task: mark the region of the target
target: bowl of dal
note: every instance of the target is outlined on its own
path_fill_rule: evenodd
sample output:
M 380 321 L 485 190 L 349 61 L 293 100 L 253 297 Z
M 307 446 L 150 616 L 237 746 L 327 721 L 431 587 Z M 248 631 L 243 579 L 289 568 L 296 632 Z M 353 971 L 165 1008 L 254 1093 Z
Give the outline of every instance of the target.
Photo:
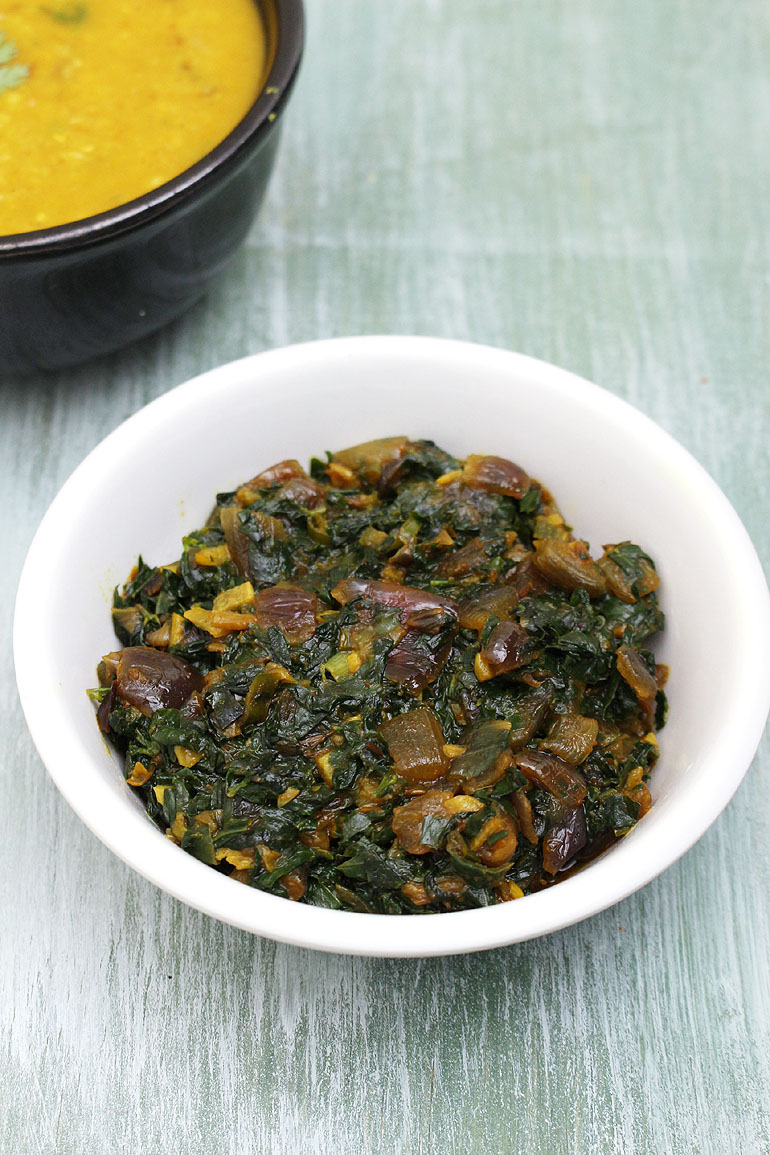
M 51 0 L 50 4 L 18 0 L 0 11 L 0 167 L 13 177 L 0 186 L 0 364 L 10 374 L 65 367 L 115 350 L 165 325 L 199 299 L 241 245 L 263 198 L 276 155 L 281 116 L 299 67 L 304 37 L 302 0 L 165 0 L 161 6 L 152 0 Z

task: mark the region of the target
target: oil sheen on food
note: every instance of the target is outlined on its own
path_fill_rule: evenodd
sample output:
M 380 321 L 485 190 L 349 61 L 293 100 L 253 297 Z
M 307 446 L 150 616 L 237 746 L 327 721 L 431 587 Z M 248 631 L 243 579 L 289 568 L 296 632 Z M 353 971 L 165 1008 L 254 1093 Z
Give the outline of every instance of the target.
M 254 0 L 97 0 L 81 3 L 58 0 L 43 5 L 36 0 L 0 0 L 0 56 L 5 62 L 5 84 L 0 71 L 0 236 L 46 228 L 78 220 L 125 203 L 167 182 L 206 155 L 235 127 L 253 102 L 263 82 L 266 62 L 265 33 Z

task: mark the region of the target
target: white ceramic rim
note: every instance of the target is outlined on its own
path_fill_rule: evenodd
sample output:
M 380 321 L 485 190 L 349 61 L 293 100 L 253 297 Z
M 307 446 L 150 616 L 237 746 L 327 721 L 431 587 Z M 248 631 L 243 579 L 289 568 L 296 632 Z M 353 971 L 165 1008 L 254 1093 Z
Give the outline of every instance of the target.
M 678 442 L 628 403 L 575 374 L 527 356 L 500 349 L 430 337 L 366 336 L 310 342 L 261 353 L 211 370 L 166 393 L 128 419 L 94 449 L 68 479 L 49 508 L 31 545 L 19 584 L 14 625 L 14 654 L 19 694 L 32 738 L 46 768 L 65 799 L 96 836 L 134 870 L 181 901 L 228 924 L 283 942 L 331 952 L 392 957 L 444 955 L 494 948 L 556 931 L 604 910 L 648 883 L 685 853 L 709 827 L 734 794 L 756 752 L 770 707 L 770 647 L 757 647 L 757 639 L 770 637 L 770 596 L 757 554 L 737 514 L 710 476 Z M 470 911 L 425 915 L 372 915 L 330 910 L 295 903 L 233 882 L 175 847 L 139 812 L 127 807 L 124 790 L 103 788 L 68 771 L 83 761 L 83 749 L 51 679 L 47 686 L 45 653 L 24 645 L 34 621 L 38 625 L 57 574 L 49 562 L 78 523 L 79 512 L 118 448 L 128 439 L 138 439 L 214 389 L 220 393 L 248 373 L 255 387 L 277 369 L 301 371 L 325 359 L 354 358 L 365 351 L 367 357 L 432 359 L 451 355 L 470 358 L 479 369 L 493 368 L 531 377 L 547 387 L 553 398 L 579 398 L 584 410 L 631 432 L 635 441 L 665 459 L 680 481 L 710 504 L 719 523 L 723 543 L 740 573 L 745 610 L 741 640 L 752 661 L 746 663 L 745 683 L 735 686 L 730 726 L 710 754 L 708 786 L 671 808 L 653 846 L 645 846 L 642 825 L 635 830 L 637 854 L 604 856 L 581 873 L 544 892 L 517 900 L 513 905 L 505 904 Z M 37 708 L 42 695 L 47 710 Z

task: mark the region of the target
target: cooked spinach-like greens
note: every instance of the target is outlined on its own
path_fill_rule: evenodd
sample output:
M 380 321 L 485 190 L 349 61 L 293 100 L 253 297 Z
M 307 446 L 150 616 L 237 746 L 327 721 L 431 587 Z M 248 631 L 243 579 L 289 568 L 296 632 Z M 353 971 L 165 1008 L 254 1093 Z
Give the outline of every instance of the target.
M 99 664 L 98 723 L 125 758 L 126 781 L 140 794 L 151 818 L 183 849 L 242 883 L 295 900 L 363 912 L 428 913 L 489 905 L 543 889 L 565 877 L 628 832 L 651 805 L 646 780 L 659 752 L 655 732 L 665 721 L 665 668 L 656 664 L 649 641 L 663 627 L 654 563 L 630 541 L 607 546 L 597 560 L 567 526 L 547 489 L 506 458 L 474 455 L 460 461 L 430 442 L 397 437 L 371 442 L 313 460 L 308 473 L 294 460 L 281 461 L 230 493 L 220 494 L 206 527 L 184 538 L 182 558 L 168 565 L 139 564 L 114 598 L 113 619 L 122 646 Z

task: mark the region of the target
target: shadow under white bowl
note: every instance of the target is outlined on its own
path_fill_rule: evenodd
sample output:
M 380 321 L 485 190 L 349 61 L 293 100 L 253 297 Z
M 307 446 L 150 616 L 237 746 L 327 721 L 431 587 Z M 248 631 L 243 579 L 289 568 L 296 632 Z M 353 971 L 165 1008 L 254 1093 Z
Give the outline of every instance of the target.
M 90 829 L 125 862 L 165 891 L 218 919 L 269 938 L 323 950 L 385 956 L 421 956 L 487 949 L 551 932 L 599 912 L 646 884 L 691 847 L 727 804 L 753 759 L 770 705 L 770 647 L 770 598 L 759 561 L 739 518 L 717 486 L 691 456 L 659 427 L 619 398 L 568 372 L 513 352 L 432 338 L 374 336 L 321 341 L 270 351 L 221 367 L 172 390 L 127 420 L 85 459 L 55 498 L 30 548 L 17 596 L 14 643 L 17 679 L 24 712 L 40 756 L 62 794 Z M 458 456 L 483 451 L 511 457 L 551 489 L 567 519 L 594 550 L 609 542 L 632 539 L 650 552 L 659 567 L 667 625 L 656 654 L 670 665 L 670 720 L 660 735 L 662 755 L 652 777 L 653 808 L 630 834 L 585 870 L 544 892 L 484 909 L 429 915 L 370 915 L 311 907 L 251 889 L 207 867 L 171 843 L 149 820 L 96 726 L 93 707 L 87 697 L 100 655 L 116 647 L 110 616 L 111 589 L 125 579 L 140 552 L 153 565 L 179 557 L 181 536 L 204 523 L 217 492 L 226 491 L 281 458 L 315 455 L 371 438 L 396 434 L 432 439 Z

